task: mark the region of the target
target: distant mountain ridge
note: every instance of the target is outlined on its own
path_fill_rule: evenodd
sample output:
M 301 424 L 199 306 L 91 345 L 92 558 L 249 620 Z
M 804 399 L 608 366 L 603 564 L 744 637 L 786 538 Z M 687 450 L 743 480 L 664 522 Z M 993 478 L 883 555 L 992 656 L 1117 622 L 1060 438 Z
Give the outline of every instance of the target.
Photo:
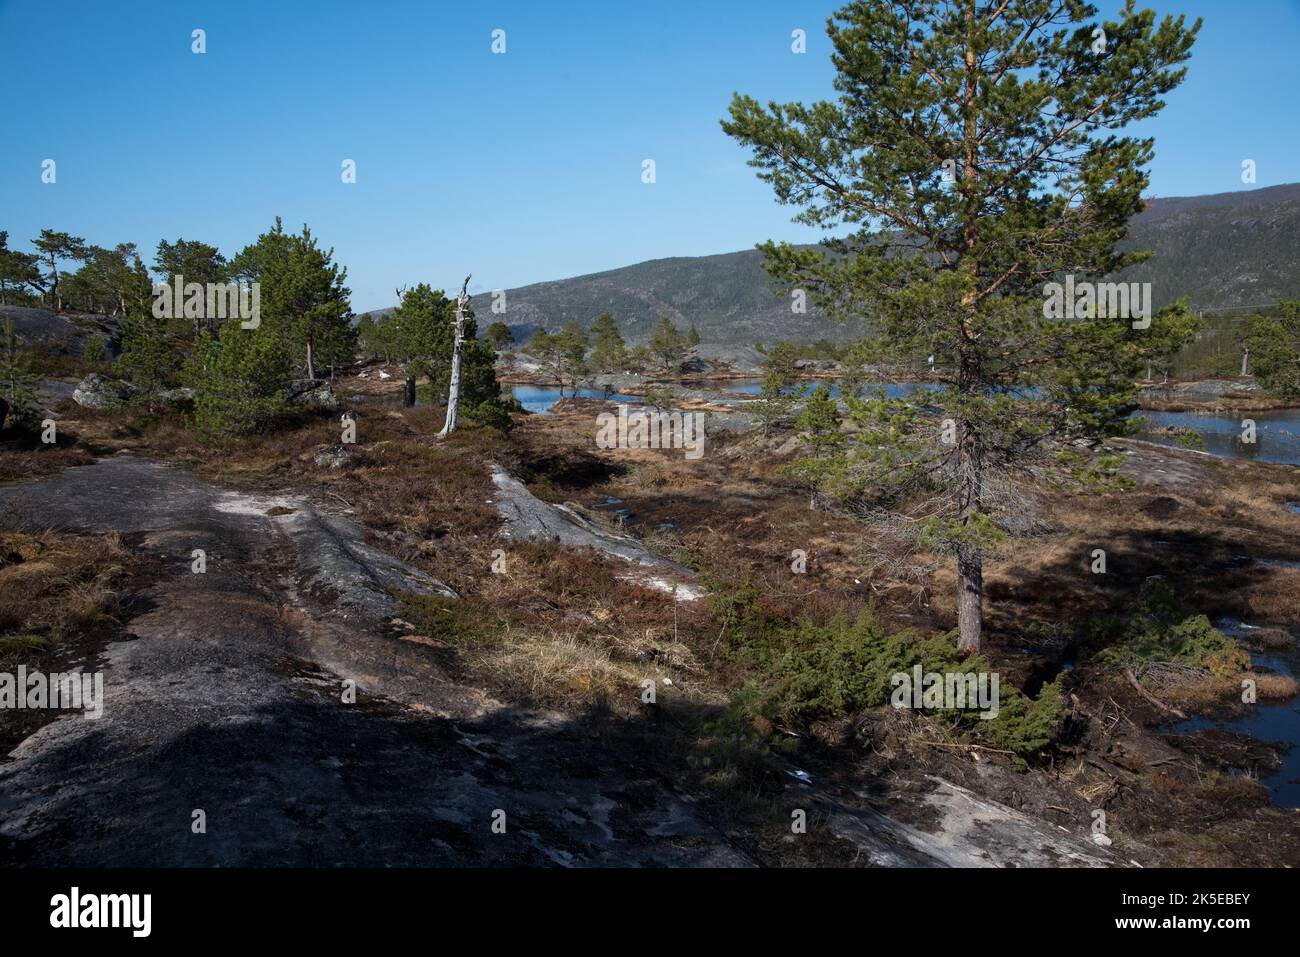
M 601 312 L 612 312 L 628 341 L 645 340 L 660 315 L 667 315 L 684 328 L 694 322 L 708 353 L 783 339 L 810 342 L 823 338 L 839 341 L 861 334 L 850 325 L 831 321 L 810 308 L 807 315 L 791 315 L 788 296 L 778 292 L 761 266 L 762 255 L 754 249 L 716 255 L 659 259 L 583 276 L 532 284 L 506 291 L 506 313 L 493 316 L 491 293 L 480 294 L 472 299 L 481 330 L 497 318 L 508 323 L 518 341 L 525 341 L 539 326 L 554 331 L 573 318 L 588 326 Z M 1196 310 L 1251 305 L 1300 296 L 1300 183 L 1260 189 L 1191 197 L 1155 198 L 1133 222 L 1127 248 L 1153 250 L 1153 259 L 1122 274 L 1126 281 L 1151 282 L 1157 307 L 1185 295 Z
M 1300 183 L 1248 191 L 1151 200 L 1146 210 L 1133 220 L 1127 248 L 1152 250 L 1155 254 L 1149 261 L 1124 272 L 1125 280 L 1152 282 L 1157 307 L 1187 295 L 1194 310 L 1261 305 L 1300 296 Z

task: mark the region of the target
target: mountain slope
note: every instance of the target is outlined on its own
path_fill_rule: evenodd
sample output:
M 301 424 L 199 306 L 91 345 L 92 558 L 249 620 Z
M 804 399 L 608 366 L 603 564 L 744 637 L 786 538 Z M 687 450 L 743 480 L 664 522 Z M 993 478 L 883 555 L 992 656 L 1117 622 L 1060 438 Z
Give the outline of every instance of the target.
M 572 318 L 587 325 L 602 312 L 612 312 L 629 341 L 644 340 L 661 314 L 684 326 L 696 323 L 706 347 L 737 347 L 782 339 L 810 342 L 822 338 L 841 340 L 861 334 L 851 326 L 832 322 L 810 309 L 808 315 L 792 315 L 788 296 L 776 290 L 761 266 L 761 253 L 750 250 L 717 255 L 660 259 L 598 273 L 506 290 L 506 313 L 492 315 L 490 294 L 476 296 L 473 303 L 481 329 L 497 318 L 506 322 L 521 342 L 541 325 L 553 331 Z M 1300 295 L 1300 183 L 1263 189 L 1202 196 L 1155 199 L 1133 222 L 1128 248 L 1152 250 L 1155 258 L 1124 273 L 1123 280 L 1152 283 L 1157 306 L 1187 295 L 1195 309 L 1261 304 Z
M 1157 306 L 1186 295 L 1195 310 L 1266 304 L 1300 295 L 1300 183 L 1257 190 L 1155 200 L 1133 221 L 1128 248 L 1150 250 L 1157 254 L 1149 261 L 1125 272 L 1124 279 L 1152 283 Z
M 491 295 L 476 296 L 473 305 L 482 328 L 493 318 L 505 320 L 521 342 L 541 325 L 552 331 L 574 318 L 587 325 L 603 311 L 615 315 L 624 336 L 632 342 L 646 339 L 660 316 L 668 316 L 683 328 L 696 323 L 705 344 L 742 345 L 786 339 L 846 338 L 846 329 L 811 309 L 807 315 L 792 315 L 789 297 L 774 286 L 761 265 L 763 258 L 757 249 L 709 256 L 662 259 L 571 279 L 540 283 L 507 291 L 505 315 L 491 316 Z

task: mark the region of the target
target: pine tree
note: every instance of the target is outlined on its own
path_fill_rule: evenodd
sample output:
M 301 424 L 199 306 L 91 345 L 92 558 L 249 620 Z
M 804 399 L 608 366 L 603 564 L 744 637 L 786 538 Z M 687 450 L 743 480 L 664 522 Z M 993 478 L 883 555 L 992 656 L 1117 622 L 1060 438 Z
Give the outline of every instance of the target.
M 414 381 L 422 377 L 428 380 L 427 393 L 437 401 L 449 393 L 454 344 L 455 301 L 424 282 L 401 291 L 399 306 L 375 324 L 381 340 L 389 345 L 395 358 L 402 363 L 406 375 Z M 509 404 L 502 398 L 500 386 L 495 376 L 495 353 L 489 345 L 477 339 L 477 326 L 472 308 L 466 306 L 461 354 L 460 405 L 469 417 L 478 420 L 496 415 L 494 408 L 506 410 Z
M 687 339 L 669 317 L 661 316 L 647 344 L 650 351 L 658 360 L 665 372 L 675 375 L 680 372 L 690 350 Z
M 628 352 L 627 365 L 630 370 L 639 373 L 648 373 L 652 368 L 655 358 L 646 344 L 639 344 Z
M 118 374 L 127 377 L 145 396 L 151 396 L 172 384 L 176 379 L 179 361 L 171 346 L 168 335 L 168 319 L 154 317 L 152 306 L 152 287 L 147 270 L 140 258 L 135 256 L 131 271 L 131 277 L 124 294 L 123 318 L 121 322 L 121 352 L 115 364 Z
M 569 320 L 562 329 L 558 337 L 560 348 L 560 374 L 562 378 L 568 378 L 576 395 L 578 381 L 587 372 L 586 357 L 588 349 L 587 332 L 577 320 Z
M 845 442 L 846 437 L 841 430 L 841 418 L 838 405 L 832 397 L 828 385 L 820 384 L 807 396 L 804 407 L 796 421 L 796 427 L 803 433 L 812 453 L 800 459 L 789 469 L 793 474 L 804 479 L 811 487 L 810 508 L 815 507 L 818 488 L 830 485 L 833 478 L 839 475 L 842 467 L 839 453 Z
M 20 252 L 9 248 L 7 231 L 0 230 L 0 305 L 16 304 L 21 305 L 32 301 L 26 287 L 39 291 L 42 286 L 37 256 Z
M 39 390 L 40 378 L 31 369 L 26 358 L 18 351 L 16 335 L 12 319 L 5 318 L 3 325 L 3 344 L 0 352 L 0 427 L 14 427 L 22 429 L 33 429 L 38 426 L 40 418 Z
M 488 328 L 485 334 L 485 339 L 495 350 L 500 351 L 504 349 L 515 341 L 513 334 L 508 326 L 504 322 L 495 321 Z
M 217 248 L 206 243 L 179 238 L 173 243 L 160 241 L 155 252 L 155 268 L 169 285 L 180 277 L 184 284 L 196 283 L 202 285 L 225 283 L 230 278 L 231 265 Z M 219 324 L 215 317 L 193 316 L 192 335 L 196 339 L 203 330 L 216 331 Z M 188 328 L 188 323 L 181 321 L 176 323 L 178 333 L 181 328 Z M 178 308 L 172 320 L 183 320 Z
M 795 379 L 798 371 L 796 363 L 798 358 L 796 346 L 791 342 L 783 340 L 778 342 L 767 350 L 763 364 L 766 369 L 781 376 L 787 384 Z
M 83 238 L 74 236 L 66 232 L 42 229 L 37 239 L 33 240 L 33 244 L 44 257 L 50 271 L 46 286 L 50 293 L 51 306 L 57 311 L 63 308 L 60 278 L 58 264 L 60 260 L 84 260 L 89 254 L 89 250 Z
M 1281 303 L 1278 316 L 1261 316 L 1254 319 L 1252 335 L 1248 341 L 1248 347 L 1256 378 L 1269 392 L 1281 398 L 1292 399 L 1300 397 L 1300 299 Z
M 534 333 L 528 344 L 528 353 L 538 360 L 549 374 L 557 380 L 562 398 L 566 384 L 572 386 L 575 395 L 578 380 L 586 371 L 587 334 L 576 320 L 570 320 L 558 334 L 550 334 L 543 328 Z
M 983 552 L 998 538 L 996 493 L 1000 483 L 1059 439 L 1115 434 L 1135 406 L 1136 379 L 1145 356 L 1170 348 L 1188 327 L 1184 311 L 1168 310 L 1137 330 L 1125 319 L 1091 313 L 1073 320 L 1045 316 L 1046 285 L 1067 276 L 1095 282 L 1147 257 L 1116 252 L 1130 218 L 1142 209 L 1153 142 L 1123 135 L 1126 125 L 1158 114 L 1165 94 L 1181 83 L 1199 25 L 1125 5 L 1117 20 L 1096 24 L 1096 8 L 1081 0 L 912 0 L 903 4 L 855 1 L 838 10 L 828 25 L 837 101 L 768 105 L 737 94 L 722 128 L 753 151 L 751 162 L 782 203 L 799 206 L 798 222 L 850 232 L 816 250 L 771 243 L 761 246 L 771 275 L 807 293 L 830 317 L 865 322 L 871 354 L 900 376 L 920 374 L 933 353 L 938 389 L 913 398 L 881 395 L 849 404 L 862 429 L 846 454 L 859 481 L 859 494 L 886 503 L 910 500 L 940 502 L 924 523 L 925 537 L 956 555 L 960 645 L 971 652 L 981 647 Z
M 796 402 L 796 397 L 788 392 L 789 379 L 778 371 L 770 370 L 765 374 L 757 399 L 746 405 L 745 410 L 756 414 L 762 425 L 762 433 L 765 438 L 773 426 L 788 418 Z
M 239 321 L 227 321 L 216 334 L 203 330 L 187 361 L 183 375 L 186 384 L 194 389 L 195 418 L 200 428 L 210 433 L 234 435 L 269 431 L 291 409 L 286 389 L 291 371 L 291 361 L 283 340 L 272 326 L 262 325 L 255 329 L 243 329 Z
M 352 361 L 357 339 L 351 323 L 350 291 L 346 286 L 346 269 L 333 262 L 333 249 L 322 249 L 306 224 L 300 234 L 287 234 L 278 216 L 274 227 L 237 255 L 230 263 L 230 274 L 243 282 L 260 282 L 260 321 L 276 330 L 290 354 L 302 358 L 302 367 L 308 378 L 315 378 L 319 370 Z
M 827 384 L 820 384 L 808 395 L 802 412 L 796 421 L 796 426 L 805 433 L 815 455 L 824 456 L 843 442 L 843 436 L 840 430 L 840 412 Z
M 135 244 L 123 243 L 111 249 L 91 245 L 85 249 L 84 263 L 77 271 L 64 277 L 62 284 L 64 301 L 78 305 L 83 311 L 120 316 L 126 311 L 126 297 L 133 282 L 132 262 L 138 257 Z
M 588 331 L 592 341 L 592 350 L 589 362 L 593 370 L 602 373 L 618 373 L 627 367 L 627 351 L 625 342 L 612 315 L 605 312 L 597 318 Z
M 102 363 L 106 360 L 107 356 L 106 348 L 103 340 L 100 336 L 92 335 L 87 340 L 83 348 L 83 358 L 87 361 L 96 364 Z

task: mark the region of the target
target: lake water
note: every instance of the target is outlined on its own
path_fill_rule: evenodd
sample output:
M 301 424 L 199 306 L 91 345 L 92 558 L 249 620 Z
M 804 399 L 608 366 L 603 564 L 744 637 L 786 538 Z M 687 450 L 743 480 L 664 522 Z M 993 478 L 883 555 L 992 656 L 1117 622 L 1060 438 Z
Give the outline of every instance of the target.
M 758 378 L 724 380 L 704 380 L 683 384 L 688 387 L 698 389 L 723 391 L 756 396 L 762 391 L 762 379 Z M 823 384 L 829 387 L 831 397 L 838 399 L 841 394 L 838 382 L 834 380 L 817 380 L 791 384 L 782 390 L 790 395 L 810 391 Z M 938 387 L 927 383 L 886 384 L 885 393 L 888 397 L 896 398 L 912 394 L 919 389 L 932 390 Z
M 1275 411 L 1225 414 L 1194 412 L 1139 411 L 1153 429 L 1171 426 L 1192 429 L 1205 441 L 1205 451 L 1218 455 L 1300 466 L 1300 408 Z M 561 394 L 555 386 L 515 385 L 511 391 L 528 411 L 544 415 Z M 730 392 L 754 397 L 761 391 L 762 380 L 758 378 L 703 380 L 682 384 L 682 388 Z M 918 390 L 937 388 L 929 383 L 888 384 L 885 389 L 886 395 L 895 398 L 911 394 Z M 578 389 L 578 396 L 633 403 L 642 401 L 641 397 L 606 393 L 599 389 Z M 1248 418 L 1256 423 L 1256 441 L 1252 444 L 1241 442 L 1242 422 Z M 1177 447 L 1180 443 L 1172 436 L 1142 432 L 1139 436 L 1155 443 Z M 815 388 L 820 382 L 803 382 L 788 387 L 786 391 L 794 393 Z M 837 381 L 827 380 L 831 396 L 837 399 L 840 394 Z
M 513 385 L 512 393 L 528 411 L 546 415 L 550 406 L 561 397 L 557 386 Z M 678 383 L 678 388 L 711 391 L 727 391 L 744 395 L 757 396 L 761 391 L 762 379 L 705 380 Z M 642 402 L 641 397 L 606 393 L 600 389 L 578 388 L 577 397 L 603 399 L 620 402 Z M 907 384 L 886 386 L 886 394 L 892 398 L 910 394 L 920 388 L 935 388 L 929 384 Z M 810 392 L 819 382 L 793 384 L 782 390 L 791 394 L 798 393 L 807 388 Z M 838 398 L 840 394 L 837 382 L 827 380 L 833 398 Z
M 1145 417 L 1153 427 L 1178 426 L 1196 431 L 1205 442 L 1205 451 L 1228 457 L 1253 459 L 1265 462 L 1300 465 L 1300 408 L 1267 412 L 1247 412 L 1228 414 L 1189 412 L 1168 412 L 1142 411 L 1137 414 Z M 1241 439 L 1244 419 L 1254 420 L 1256 427 L 1256 440 L 1254 444 L 1243 443 Z M 1173 436 L 1143 435 L 1147 440 L 1166 445 L 1178 445 Z
M 513 385 L 512 394 L 527 411 L 537 414 L 548 414 L 550 407 L 561 398 L 559 387 L 553 386 Z M 607 399 L 618 402 L 637 403 L 642 401 L 640 397 L 609 393 L 599 389 L 577 389 L 577 395 L 584 398 Z M 572 390 L 566 390 L 566 397 L 572 396 Z
M 1171 729 L 1182 734 L 1215 727 L 1250 736 L 1260 741 L 1288 743 L 1294 745 L 1282 754 L 1280 770 L 1261 779 L 1269 791 L 1274 804 L 1285 807 L 1300 807 L 1300 721 L 1300 698 L 1286 701 L 1261 701 L 1254 705 L 1248 705 L 1241 716 L 1225 720 L 1195 717 L 1179 723 Z M 1294 648 L 1284 651 L 1261 652 L 1251 651 L 1252 661 L 1273 671 L 1293 676 L 1300 675 L 1300 650 Z M 1230 618 L 1214 623 L 1226 634 L 1249 641 L 1249 627 Z

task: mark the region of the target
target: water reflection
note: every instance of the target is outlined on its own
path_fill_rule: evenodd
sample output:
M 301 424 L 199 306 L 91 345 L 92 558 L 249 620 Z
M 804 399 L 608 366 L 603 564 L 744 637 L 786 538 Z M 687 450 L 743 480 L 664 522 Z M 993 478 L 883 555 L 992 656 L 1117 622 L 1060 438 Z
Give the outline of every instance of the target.
M 1263 778 L 1262 782 L 1268 789 L 1275 804 L 1285 807 L 1300 807 L 1300 747 L 1293 746 L 1300 740 L 1300 700 L 1262 701 L 1256 704 L 1244 706 L 1240 714 L 1226 719 L 1195 717 L 1178 723 L 1172 730 L 1183 734 L 1215 727 L 1252 737 L 1260 741 L 1283 742 L 1294 745 L 1282 753 L 1282 769 Z M 1251 658 L 1256 665 L 1284 675 L 1300 675 L 1300 651 L 1293 647 L 1282 651 L 1268 652 L 1252 649 Z M 1226 634 L 1243 639 L 1249 646 L 1251 626 L 1232 619 L 1223 619 L 1214 624 Z
M 550 407 L 561 398 L 560 389 L 556 386 L 513 385 L 512 394 L 527 411 L 537 414 L 549 414 Z M 589 389 L 579 388 L 576 395 L 583 398 L 606 399 L 617 402 L 638 403 L 643 400 L 638 396 L 625 395 L 600 389 Z M 565 397 L 572 397 L 574 391 L 566 389 Z
M 1151 428 L 1174 427 L 1191 429 L 1201 437 L 1205 444 L 1205 450 L 1217 455 L 1293 465 L 1300 464 L 1300 409 L 1291 409 L 1266 412 L 1218 413 L 1141 411 Z M 1148 432 L 1141 437 L 1160 444 L 1176 446 L 1180 444 L 1175 436 Z M 1243 420 L 1252 419 L 1255 424 L 1255 443 L 1242 442 Z

